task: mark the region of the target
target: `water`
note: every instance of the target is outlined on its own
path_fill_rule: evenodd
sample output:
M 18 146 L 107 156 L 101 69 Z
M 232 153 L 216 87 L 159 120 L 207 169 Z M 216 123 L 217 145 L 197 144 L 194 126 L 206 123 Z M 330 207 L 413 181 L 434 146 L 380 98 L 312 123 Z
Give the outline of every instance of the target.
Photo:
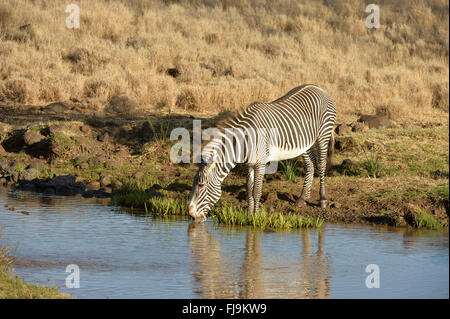
M 16 273 L 28 282 L 55 286 L 77 298 L 449 298 L 449 241 L 447 232 L 425 231 L 356 225 L 324 225 L 322 231 L 308 230 L 285 232 L 269 232 L 255 231 L 247 227 L 227 227 L 216 225 L 210 220 L 203 224 L 193 224 L 185 218 L 167 219 L 131 214 L 117 207 L 76 197 L 47 196 L 28 192 L 14 192 L 0 189 L 0 226 L 4 241 L 14 246 L 18 261 L 15 265 Z M 66 288 L 66 267 L 69 263 L 78 265 L 80 272 L 80 288 Z M 365 270 L 368 264 L 379 265 L 380 288 L 366 288 L 366 278 L 371 274 Z

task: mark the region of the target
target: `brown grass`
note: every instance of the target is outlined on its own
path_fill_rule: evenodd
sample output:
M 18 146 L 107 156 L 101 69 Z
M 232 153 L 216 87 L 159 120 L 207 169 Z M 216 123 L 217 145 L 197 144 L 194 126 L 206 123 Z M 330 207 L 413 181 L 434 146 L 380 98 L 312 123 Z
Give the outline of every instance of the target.
M 218 0 L 178 1 L 172 0 L 78 1 L 81 12 L 81 29 L 71 30 L 65 27 L 65 1 L 45 1 L 5 0 L 0 5 L 0 101 L 33 104 L 45 104 L 50 102 L 76 100 L 102 111 L 116 96 L 125 96 L 137 102 L 139 111 L 172 111 L 218 113 L 227 109 L 234 110 L 255 101 L 270 101 L 282 95 L 294 86 L 305 83 L 314 83 L 324 87 L 336 101 L 338 108 L 338 121 L 352 121 L 361 113 L 383 113 L 397 121 L 448 121 L 449 33 L 449 6 L 446 0 L 414 1 L 379 1 L 382 27 L 370 30 L 365 27 L 365 2 L 355 0 L 291 1 L 255 0 Z M 169 68 L 176 68 L 179 72 L 170 74 Z

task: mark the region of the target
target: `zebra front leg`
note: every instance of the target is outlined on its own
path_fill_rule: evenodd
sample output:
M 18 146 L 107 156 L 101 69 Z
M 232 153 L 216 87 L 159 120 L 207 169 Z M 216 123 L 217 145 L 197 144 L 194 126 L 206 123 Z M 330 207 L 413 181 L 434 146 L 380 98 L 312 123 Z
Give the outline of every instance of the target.
M 254 184 L 253 188 L 254 206 L 254 211 L 256 214 L 259 210 L 259 203 L 262 193 L 262 187 L 265 171 L 265 164 L 258 163 L 255 165 L 254 172 Z
M 302 207 L 306 205 L 306 200 L 309 199 L 311 190 L 312 183 L 314 175 L 314 163 L 315 159 L 314 158 L 313 147 L 307 151 L 307 152 L 302 155 L 304 161 L 306 174 L 304 180 L 304 182 L 301 195 L 297 201 L 296 200 L 296 204 L 298 207 Z
M 328 143 L 328 139 L 326 139 L 326 142 L 321 142 L 319 148 L 319 159 L 318 164 L 319 168 L 320 186 L 320 199 L 319 203 L 321 208 L 326 208 L 328 203 L 328 202 L 325 195 L 325 177 L 327 161 Z
M 248 210 L 249 212 L 253 212 L 255 207 L 254 206 L 254 198 L 253 194 L 254 190 L 254 167 L 249 165 L 247 167 L 247 194 L 248 206 Z

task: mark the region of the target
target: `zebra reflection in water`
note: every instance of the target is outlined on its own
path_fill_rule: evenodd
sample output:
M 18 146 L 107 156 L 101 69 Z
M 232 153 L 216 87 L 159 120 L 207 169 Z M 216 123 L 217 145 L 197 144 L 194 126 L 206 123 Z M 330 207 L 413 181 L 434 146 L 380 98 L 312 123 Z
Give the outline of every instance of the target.
M 271 251 L 270 255 L 263 255 L 261 244 L 264 236 L 271 236 L 284 235 L 275 233 L 268 234 L 252 229 L 245 230 L 245 251 L 242 256 L 235 252 L 242 249 L 233 247 L 233 251 L 229 251 L 229 246 L 217 239 L 219 236 L 212 236 L 204 223 L 191 223 L 188 228 L 188 233 L 191 255 L 191 267 L 195 284 L 195 293 L 202 298 L 330 298 L 330 279 L 328 267 L 329 263 L 323 250 L 324 231 L 301 230 L 302 248 L 298 253 L 280 256 L 277 252 Z M 236 236 L 233 232 L 242 232 L 244 231 L 224 228 L 226 243 L 230 242 L 229 236 Z M 317 238 L 317 246 L 314 250 L 311 238 Z M 236 259 L 243 261 L 236 263 Z

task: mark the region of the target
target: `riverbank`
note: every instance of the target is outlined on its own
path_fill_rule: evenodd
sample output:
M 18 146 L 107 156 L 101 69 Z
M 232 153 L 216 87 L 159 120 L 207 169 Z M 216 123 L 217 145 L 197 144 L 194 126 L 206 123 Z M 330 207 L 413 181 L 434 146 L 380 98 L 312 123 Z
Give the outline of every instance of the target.
M 19 277 L 15 273 L 13 267 L 12 269 L 13 258 L 11 258 L 11 253 L 10 248 L 0 241 L 0 295 L 0 299 L 63 299 L 72 298 L 68 294 L 59 292 L 57 288 L 37 285 L 26 283 Z M 0 235 L 0 239 L 1 241 L 1 233 Z
M 185 204 L 189 198 L 196 169 L 195 164 L 175 164 L 170 161 L 170 149 L 176 143 L 169 138 L 171 130 L 176 127 L 184 127 L 192 134 L 192 116 L 180 114 L 165 115 L 159 114 L 125 119 L 87 115 L 64 103 L 56 103 L 41 108 L 0 106 L 3 114 L 7 114 L 0 123 L 0 185 L 66 196 L 80 194 L 84 197 L 112 197 L 118 204 L 135 209 L 161 214 L 187 214 Z M 314 179 L 311 198 L 306 207 L 297 208 L 294 204 L 301 191 L 304 172 L 301 159 L 281 162 L 277 172 L 266 176 L 263 187 L 262 204 L 268 215 L 275 214 L 300 216 L 307 219 L 325 222 L 381 224 L 433 228 L 447 227 L 448 223 L 449 205 L 449 135 L 448 118 L 439 122 L 417 123 L 396 123 L 383 116 L 363 117 L 351 123 L 337 123 L 335 153 L 326 181 L 327 192 L 330 205 L 326 210 L 318 207 L 318 179 Z M 245 173 L 243 167 L 237 166 L 224 181 L 222 198 L 213 214 L 225 210 L 236 214 L 246 206 Z M 194 119 L 201 119 L 203 128 L 213 126 L 224 114 L 209 118 L 198 113 Z M 234 219 L 225 217 L 220 222 Z

